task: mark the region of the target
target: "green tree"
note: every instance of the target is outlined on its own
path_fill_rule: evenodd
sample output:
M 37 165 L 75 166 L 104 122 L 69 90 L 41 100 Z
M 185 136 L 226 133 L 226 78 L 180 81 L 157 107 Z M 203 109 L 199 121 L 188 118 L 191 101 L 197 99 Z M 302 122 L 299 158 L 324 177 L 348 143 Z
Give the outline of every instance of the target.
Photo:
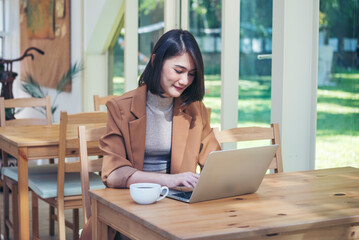
M 350 38 L 358 38 L 359 34 L 359 20 L 358 16 L 359 10 L 359 0 L 321 0 L 320 3 L 320 30 L 325 30 L 327 33 L 327 37 L 335 37 L 341 39 L 345 37 Z
M 271 36 L 272 22 L 272 1 L 264 0 L 242 0 L 240 8 L 241 8 L 241 14 L 240 18 L 241 26 L 240 33 L 243 38 L 243 36 L 248 37 L 263 38 Z
M 222 7 L 221 0 L 194 0 L 190 1 L 192 11 L 189 13 L 192 14 L 191 19 L 195 20 L 190 22 L 190 28 L 194 30 L 202 29 L 201 30 L 201 31 L 193 33 L 198 36 L 204 35 L 203 29 L 212 29 L 221 28 L 221 11 Z

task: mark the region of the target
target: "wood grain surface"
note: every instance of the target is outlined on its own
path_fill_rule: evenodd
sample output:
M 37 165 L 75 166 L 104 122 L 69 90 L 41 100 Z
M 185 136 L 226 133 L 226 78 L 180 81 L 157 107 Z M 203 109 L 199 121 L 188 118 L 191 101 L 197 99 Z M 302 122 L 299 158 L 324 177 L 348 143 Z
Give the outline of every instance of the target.
M 137 239 L 144 237 L 148 239 L 284 239 L 357 239 L 359 235 L 359 169 L 348 167 L 300 172 L 272 174 L 267 175 L 258 191 L 252 194 L 192 204 L 183 203 L 172 199 L 166 199 L 151 205 L 138 205 L 130 197 L 129 190 L 119 189 L 108 189 L 91 191 L 90 195 L 93 200 L 93 212 L 95 208 L 98 222 L 93 224 L 102 228 L 104 224 L 114 227 L 130 237 Z M 95 232 L 101 232 L 98 228 Z

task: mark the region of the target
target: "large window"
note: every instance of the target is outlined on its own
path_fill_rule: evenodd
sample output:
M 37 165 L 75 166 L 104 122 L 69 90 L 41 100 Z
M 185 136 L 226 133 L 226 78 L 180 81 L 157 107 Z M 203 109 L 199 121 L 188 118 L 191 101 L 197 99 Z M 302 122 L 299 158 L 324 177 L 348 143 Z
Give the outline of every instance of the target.
M 201 0 L 189 0 L 189 30 L 195 37 L 200 47 L 203 57 L 204 62 L 205 84 L 206 92 L 204 100 L 206 107 L 211 108 L 211 123 L 212 127 L 219 127 L 220 123 L 221 92 L 221 80 L 220 76 L 221 72 L 221 12 L 221 0 L 213 0 L 209 1 Z
M 240 13 L 240 52 L 239 85 L 238 112 L 238 126 L 253 126 L 268 125 L 271 120 L 271 60 L 268 56 L 272 51 L 272 0 L 241 0 Z
M 349 166 L 359 167 L 359 57 L 359 25 L 358 21 L 359 5 L 358 0 L 348 0 L 344 1 L 336 0 L 320 0 L 320 7 L 319 51 L 318 70 L 318 85 L 317 118 L 316 155 L 316 168 L 324 168 L 351 165 Z
M 139 0 L 138 38 L 139 45 L 138 58 L 138 75 L 141 74 L 150 58 L 152 50 L 155 44 L 164 31 L 164 0 Z M 109 54 L 110 70 L 109 75 L 112 76 L 112 85 L 109 92 L 115 95 L 120 95 L 124 93 L 124 86 L 125 82 L 124 75 L 124 36 L 125 32 L 123 26 L 119 26 L 118 32 L 113 43 L 111 48 L 109 50 Z
M 125 29 L 121 28 L 112 47 L 109 50 L 109 75 L 111 76 L 112 82 L 108 83 L 111 85 L 109 89 L 109 94 L 120 95 L 124 93 L 124 30 Z
M 238 126 L 255 125 L 267 125 L 270 123 L 271 75 L 271 59 L 266 58 L 262 60 L 257 59 L 259 55 L 271 54 L 272 48 L 272 1 L 264 0 L 242 0 L 240 8 L 241 23 L 240 26 L 240 70 L 238 106 L 239 110 L 238 115 Z M 203 55 L 205 67 L 205 79 L 206 93 L 204 101 L 205 105 L 212 109 L 211 120 L 211 124 L 215 127 L 220 125 L 221 87 L 221 12 L 222 0 L 216 0 L 206 1 L 200 0 L 190 0 L 189 29 L 195 36 L 200 46 Z
M 138 32 L 139 46 L 138 61 L 139 71 L 139 75 L 141 74 L 148 62 L 151 56 L 152 50 L 155 44 L 160 37 L 164 32 L 164 0 L 157 1 L 155 0 L 139 0 L 139 26 Z
M 261 60 L 260 56 L 272 54 L 272 1 L 264 0 L 241 0 L 240 13 L 240 51 L 239 72 L 238 121 L 238 126 L 256 125 L 254 126 L 266 125 L 270 124 L 271 94 L 271 58 L 265 58 Z M 205 71 L 205 82 L 206 92 L 204 100 L 205 105 L 211 109 L 211 123 L 213 127 L 219 127 L 221 119 L 221 66 L 222 42 L 221 38 L 222 14 L 222 0 L 189 0 L 189 31 L 195 36 L 203 55 Z M 139 48 L 138 57 L 139 75 L 149 60 L 153 45 L 164 32 L 164 1 L 152 0 L 139 0 L 139 19 L 138 34 Z M 119 35 L 113 50 L 113 94 L 120 94 L 124 93 L 123 64 L 123 34 Z

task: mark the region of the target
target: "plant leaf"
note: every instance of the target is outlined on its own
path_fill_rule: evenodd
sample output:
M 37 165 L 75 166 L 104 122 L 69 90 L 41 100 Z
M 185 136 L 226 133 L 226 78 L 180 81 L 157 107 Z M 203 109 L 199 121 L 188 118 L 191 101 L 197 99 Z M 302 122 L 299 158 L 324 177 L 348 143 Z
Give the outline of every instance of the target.
M 31 97 L 38 98 L 44 98 L 45 96 L 45 95 L 39 84 L 36 81 L 30 74 L 27 74 L 25 78 L 21 83 L 21 86 L 24 92 L 28 93 Z
M 67 84 L 68 84 L 70 79 L 76 75 L 78 73 L 84 69 L 84 68 L 81 63 L 76 62 L 73 66 L 71 66 L 69 70 L 64 74 L 58 83 L 56 88 L 57 92 L 57 94 L 54 98 L 51 105 L 51 109 L 52 115 L 54 114 L 57 109 L 56 101 L 59 94 L 66 89 Z M 24 80 L 22 80 L 21 84 L 22 90 L 30 95 L 31 97 L 36 98 L 45 98 L 47 94 L 43 90 L 43 89 L 33 77 L 29 74 L 27 74 Z M 45 109 L 38 108 L 34 108 L 38 111 L 45 115 L 46 114 L 44 110 Z
M 55 114 L 53 113 L 57 110 L 57 106 L 53 106 L 51 109 L 52 114 Z
M 57 91 L 60 92 L 64 91 L 71 78 L 72 78 L 78 73 L 83 70 L 83 65 L 77 62 L 76 62 L 62 77 L 57 86 Z

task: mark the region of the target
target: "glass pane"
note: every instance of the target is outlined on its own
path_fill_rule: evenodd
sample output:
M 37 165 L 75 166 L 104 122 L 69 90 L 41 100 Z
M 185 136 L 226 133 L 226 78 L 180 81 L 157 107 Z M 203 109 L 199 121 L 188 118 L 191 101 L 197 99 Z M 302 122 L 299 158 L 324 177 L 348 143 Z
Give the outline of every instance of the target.
M 316 168 L 324 168 L 344 166 L 349 166 L 359 167 L 359 55 L 359 25 L 358 20 L 359 4 L 357 0 L 349 0 L 345 1 L 335 0 L 322 0 L 320 3 L 320 16 L 318 66 L 318 87 L 317 110 L 316 162 Z
M 109 58 L 111 62 L 112 60 L 112 66 L 110 63 L 111 68 L 112 68 L 113 92 L 114 95 L 120 95 L 124 93 L 124 35 L 122 30 L 114 46 L 109 52 L 110 57 Z
M 152 50 L 155 44 L 160 37 L 164 32 L 164 0 L 139 0 L 139 27 L 138 32 L 139 48 L 138 59 L 139 75 L 142 73 L 145 67 L 151 56 Z
M 272 0 L 241 0 L 240 13 L 240 58 L 239 81 L 238 114 L 238 127 L 251 126 L 268 126 L 271 121 L 271 58 L 258 59 L 259 55 L 271 54 L 272 50 Z M 269 143 L 265 141 L 248 142 L 245 146 L 261 145 Z
M 189 22 L 189 30 L 195 37 L 199 45 L 202 52 L 204 63 L 205 82 L 206 92 L 204 102 L 207 108 L 211 108 L 211 123 L 212 127 L 219 127 L 220 125 L 221 90 L 221 81 L 220 77 L 221 71 L 221 7 L 221 0 L 213 0 L 209 1 L 205 0 L 190 0 L 189 7 L 190 5 Z
M 144 69 L 150 57 L 154 45 L 157 41 L 164 31 L 164 0 L 139 0 L 139 16 L 138 37 L 139 45 L 138 60 L 138 64 L 139 68 L 138 75 L 140 75 Z M 113 74 L 113 95 L 120 95 L 124 93 L 124 31 L 122 30 L 119 36 L 115 45 L 109 52 L 110 57 L 109 58 L 113 65 L 113 71 L 109 74 Z
M 271 101 L 271 59 L 265 59 L 259 60 L 257 55 L 267 54 L 271 54 L 272 48 L 272 1 L 264 0 L 241 0 L 240 13 L 240 68 L 239 73 L 240 77 L 239 82 L 239 113 L 238 111 L 239 126 L 252 126 L 267 125 L 270 123 Z

